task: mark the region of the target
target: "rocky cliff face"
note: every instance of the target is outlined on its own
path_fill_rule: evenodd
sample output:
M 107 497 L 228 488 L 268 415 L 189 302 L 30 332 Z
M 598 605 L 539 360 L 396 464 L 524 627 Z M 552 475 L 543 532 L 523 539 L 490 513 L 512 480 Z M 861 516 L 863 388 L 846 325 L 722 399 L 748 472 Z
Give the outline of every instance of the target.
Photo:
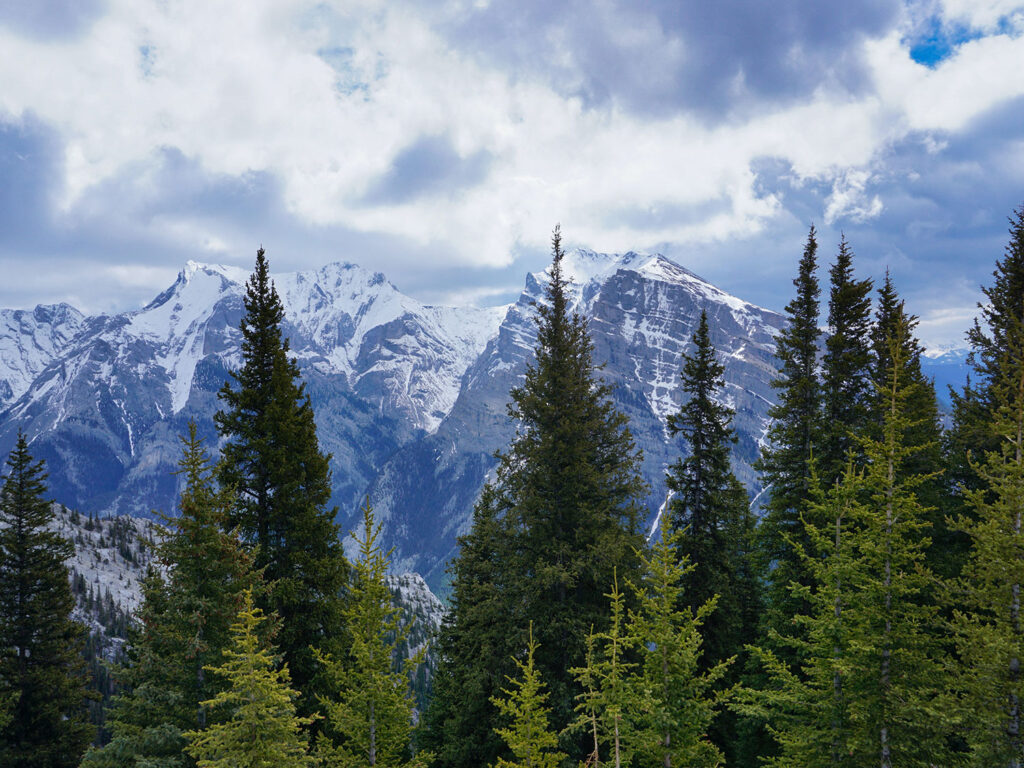
M 528 275 L 522 296 L 512 306 L 487 309 L 426 306 L 401 293 L 382 276 L 351 264 L 330 264 L 316 271 L 273 276 L 286 311 L 284 326 L 314 405 L 322 447 L 332 453 L 333 495 L 343 531 L 357 525 L 359 500 L 368 493 L 396 551 L 397 569 L 420 571 L 436 587 L 459 534 L 468 527 L 473 502 L 494 464 L 493 452 L 506 446 L 515 429 L 505 414 L 510 389 L 520 383 L 535 342 L 534 303 L 542 298 L 543 274 Z M 215 452 L 212 416 L 218 406 L 216 394 L 238 363 L 245 271 L 190 262 L 171 286 L 144 309 L 113 316 L 85 317 L 66 305 L 0 313 L 0 427 L 0 455 L 8 452 L 21 428 L 29 435 L 34 455 L 47 461 L 54 498 L 81 513 L 142 515 L 175 509 L 178 439 L 192 419 Z M 781 316 L 731 297 L 661 255 L 609 255 L 576 250 L 565 257 L 576 309 L 588 317 L 597 359 L 644 455 L 644 474 L 651 488 L 647 504 L 652 519 L 664 499 L 663 470 L 682 450 L 666 433 L 665 420 L 680 404 L 678 381 L 683 356 L 702 309 L 708 311 L 713 340 L 727 369 L 724 398 L 737 412 L 735 423 L 740 439 L 733 452 L 737 474 L 753 493 L 759 489 L 751 467 L 766 430 L 775 369 L 773 337 L 782 326 Z

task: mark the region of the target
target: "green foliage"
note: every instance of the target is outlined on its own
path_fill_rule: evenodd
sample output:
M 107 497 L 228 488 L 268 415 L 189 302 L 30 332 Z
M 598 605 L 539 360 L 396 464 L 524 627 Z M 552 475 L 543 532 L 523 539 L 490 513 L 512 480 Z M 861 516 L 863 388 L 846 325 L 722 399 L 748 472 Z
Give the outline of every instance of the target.
M 396 647 L 406 636 L 386 582 L 390 553 L 382 550 L 379 543 L 381 525 L 376 523 L 367 499 L 364 509 L 364 527 L 362 537 L 352 536 L 359 542 L 360 558 L 354 565 L 355 579 L 345 616 L 352 642 L 348 659 L 320 656 L 329 677 L 338 692 L 335 698 L 320 697 L 320 701 L 330 726 L 340 743 L 335 747 L 325 735 L 318 740 L 318 756 L 322 765 L 340 768 L 355 768 L 359 766 L 381 766 L 385 768 L 412 768 L 429 763 L 429 755 L 410 756 L 414 702 L 410 689 L 410 675 L 423 660 L 426 648 L 422 648 L 395 670 Z
M 75 766 L 96 732 L 87 716 L 82 627 L 70 620 L 73 603 L 66 561 L 74 552 L 72 544 L 47 527 L 54 517 L 50 502 L 46 498 L 44 463 L 32 461 L 24 434 L 19 433 L 17 444 L 7 460 L 8 473 L 0 490 L 0 701 L 11 705 L 0 734 L 0 765 L 28 768 L 68 768 Z
M 514 759 L 497 758 L 496 768 L 557 768 L 565 758 L 564 754 L 557 751 L 558 735 L 551 729 L 549 720 L 550 708 L 546 706 L 547 695 L 542 677 L 535 664 L 536 643 L 533 638 L 533 627 L 531 622 L 528 636 L 526 662 L 514 659 L 519 672 L 517 678 L 507 677 L 509 688 L 502 689 L 503 697 L 494 697 L 492 701 L 500 716 L 509 721 L 509 726 L 494 729 L 508 747 Z
M 680 411 L 668 418 L 669 433 L 684 435 L 690 454 L 669 467 L 668 486 L 674 493 L 668 508 L 672 528 L 680 533 L 678 547 L 680 555 L 690 563 L 683 577 L 681 594 L 686 605 L 695 613 L 711 599 L 717 599 L 717 609 L 703 618 L 701 666 L 704 671 L 740 653 L 756 629 L 760 611 L 760 585 L 752 551 L 754 523 L 747 494 L 731 470 L 729 447 L 736 439 L 730 423 L 734 411 L 715 400 L 724 385 L 724 366 L 718 362 L 710 340 L 706 312 L 702 312 L 700 323 L 693 336 L 694 353 L 685 356 L 681 382 L 686 399 Z M 730 713 L 723 714 L 713 727 L 713 740 L 731 758 L 736 759 L 741 740 L 737 736 L 738 724 Z M 729 670 L 729 683 L 737 682 L 742 666 L 738 663 Z
M 172 768 L 194 764 L 185 751 L 184 731 L 204 727 L 209 713 L 202 703 L 223 688 L 222 681 L 206 676 L 206 665 L 220 660 L 231 639 L 230 628 L 243 601 L 243 593 L 257 584 L 258 576 L 253 572 L 251 559 L 242 549 L 236 535 L 224 530 L 235 501 L 233 493 L 215 486 L 213 468 L 193 423 L 187 436 L 181 438 L 183 453 L 178 465 L 185 482 L 177 517 L 165 516 L 153 543 L 154 556 L 165 571 L 150 570 L 143 584 L 143 598 L 138 627 L 132 631 L 127 664 L 114 673 L 126 690 L 116 699 L 108 717 L 113 739 L 101 749 L 88 753 L 82 768 L 113 768 L 143 763 L 154 768 Z
M 841 241 L 835 263 L 830 272 L 831 283 L 828 318 L 828 336 L 825 343 L 826 350 L 822 363 L 822 400 L 823 418 L 820 445 L 816 455 L 819 471 L 825 485 L 830 486 L 842 473 L 850 453 L 859 453 L 855 435 L 862 432 L 868 420 L 869 403 L 872 393 L 872 383 L 870 378 L 871 342 L 870 294 L 872 283 L 871 279 L 857 280 L 853 277 L 853 254 L 844 236 Z
M 767 763 L 780 766 L 821 766 L 827 754 L 831 765 L 950 766 L 957 762 L 946 741 L 954 723 L 943 701 L 947 650 L 939 640 L 942 626 L 934 593 L 934 577 L 925 565 L 927 512 L 915 494 L 926 476 L 906 474 L 903 463 L 920 447 L 904 445 L 904 436 L 912 430 L 905 411 L 915 384 L 902 381 L 903 351 L 891 338 L 892 374 L 886 385 L 886 410 L 881 439 L 863 441 L 866 467 L 862 474 L 849 466 L 840 484 L 809 509 L 804 521 L 810 546 L 802 552 L 812 579 L 809 585 L 794 582 L 790 589 L 810 608 L 796 617 L 797 629 L 787 639 L 803 663 L 796 671 L 768 649 L 758 650 L 774 684 L 767 692 L 747 700 L 748 712 L 760 707 L 779 739 L 781 754 Z
M 224 650 L 224 660 L 219 666 L 207 666 L 207 670 L 223 680 L 227 687 L 201 705 L 224 715 L 205 728 L 186 732 L 187 750 L 199 768 L 308 768 L 315 762 L 307 753 L 307 738 L 302 729 L 314 718 L 296 716 L 295 708 L 296 691 L 291 689 L 287 666 L 276 669 L 278 658 L 273 649 L 262 636 L 265 632 L 261 626 L 266 620 L 261 610 L 253 605 L 252 590 L 246 590 L 236 622 L 231 626 L 232 645 Z
M 726 673 L 730 660 L 723 661 L 704 672 L 701 660 L 701 626 L 716 608 L 716 598 L 711 599 L 695 611 L 685 606 L 684 582 L 687 572 L 694 567 L 684 558 L 678 558 L 683 533 L 671 530 L 663 517 L 659 537 L 649 553 L 643 556 L 643 576 L 638 586 L 638 611 L 633 617 L 630 630 L 633 641 L 641 651 L 640 680 L 633 685 L 643 690 L 642 716 L 637 719 L 633 741 L 642 765 L 710 767 L 722 764 L 721 752 L 707 737 L 721 697 L 711 691 Z
M 597 378 L 585 319 L 570 311 L 566 279 L 562 276 L 560 234 L 556 227 L 553 239 L 553 258 L 543 302 L 538 303 L 538 336 L 534 363 L 528 366 L 523 386 L 512 390 L 509 414 L 518 429 L 509 449 L 500 455 L 496 479 L 478 501 L 476 520 L 494 528 L 479 540 L 488 560 L 463 573 L 472 580 L 480 570 L 489 570 L 496 592 L 454 583 L 458 603 L 454 621 L 442 634 L 441 652 L 452 654 L 438 671 L 438 695 L 445 714 L 428 715 L 432 734 L 443 728 L 479 746 L 494 744 L 485 734 L 494 708 L 486 704 L 498 691 L 501 679 L 489 669 L 524 645 L 523 630 L 532 620 L 538 639 L 537 667 L 550 689 L 552 727 L 559 732 L 571 721 L 575 691 L 570 669 L 583 663 L 590 628 L 604 629 L 608 620 L 604 593 L 615 571 L 632 578 L 638 571 L 637 551 L 641 546 L 638 502 L 645 488 L 639 474 L 639 457 L 622 415 L 612 407 L 609 387 Z M 438 756 L 445 765 L 473 768 L 497 758 L 497 752 L 459 750 L 461 762 L 444 762 L 452 753 Z M 470 683 L 465 708 L 451 705 L 444 692 L 458 689 L 440 678 L 449 673 Z M 490 656 L 469 656 L 482 646 L 496 652 Z M 444 633 L 464 640 L 459 646 L 444 640 Z M 483 626 L 484 615 L 495 619 L 490 627 Z
M 302 697 L 298 708 L 307 715 L 316 708 L 316 694 L 328 693 L 323 680 L 315 680 L 318 670 L 313 649 L 335 653 L 344 646 L 342 611 L 349 570 L 334 521 L 335 510 L 327 507 L 331 495 L 328 457 L 319 451 L 313 412 L 295 361 L 289 358 L 289 344 L 281 337 L 282 305 L 271 280 L 262 248 L 244 298 L 246 313 L 242 321 L 242 368 L 232 373 L 235 387 L 228 382 L 219 393 L 223 408 L 214 418 L 225 443 L 218 475 L 222 485 L 236 490 L 240 500 L 229 522 L 238 527 L 244 540 L 253 547 L 256 567 L 262 570 L 270 591 L 259 602 L 264 609 L 277 614 L 282 623 L 279 645 Z
M 439 661 L 433 684 L 432 696 L 419 737 L 420 744 L 435 754 L 438 765 L 446 766 L 474 766 L 481 755 L 499 755 L 503 744 L 491 728 L 479 726 L 492 722 L 496 712 L 489 698 L 499 691 L 506 674 L 514 674 L 511 658 L 506 653 L 510 643 L 506 628 L 508 607 L 504 597 L 508 588 L 500 580 L 506 576 L 502 555 L 504 542 L 490 502 L 491 488 L 486 486 L 476 507 L 470 532 L 459 539 L 459 554 L 450 567 L 453 589 L 435 649 Z
M 608 744 L 609 761 L 617 768 L 629 764 L 635 748 L 636 722 L 644 706 L 644 698 L 635 669 L 637 664 L 630 659 L 640 640 L 629 631 L 623 594 L 619 591 L 617 578 L 614 578 L 611 593 L 606 595 L 610 602 L 610 624 L 605 632 L 591 633 L 587 641 L 586 665 L 571 670 L 583 692 L 577 696 L 577 718 L 571 727 L 588 733 L 593 738 L 593 749 L 588 759 L 590 765 L 600 764 L 600 743 Z
M 807 548 L 801 516 L 809 495 L 810 464 L 813 452 L 820 439 L 821 388 L 817 376 L 817 346 L 820 333 L 818 326 L 820 288 L 815 274 L 817 267 L 817 243 L 812 225 L 799 265 L 798 277 L 793 281 L 798 293 L 785 309 L 789 323 L 777 338 L 777 356 L 781 363 L 779 377 L 772 383 L 778 392 L 778 402 L 768 413 L 773 422 L 758 465 L 764 487 L 770 489 L 758 535 L 758 549 L 763 565 L 767 569 L 765 627 L 783 630 L 789 625 L 789 616 L 807 609 L 789 588 L 791 581 L 808 584 L 809 578 L 799 553 L 800 547 Z
M 989 452 L 975 468 L 986 489 L 968 493 L 967 501 L 973 514 L 959 519 L 959 526 L 969 537 L 972 550 L 957 591 L 962 608 L 954 613 L 958 658 L 956 687 L 961 695 L 961 708 L 974 766 L 1019 765 L 1024 761 L 1024 739 L 1021 732 L 1020 702 L 1024 693 L 1019 667 L 1024 656 L 1024 632 L 1021 625 L 1020 593 L 1024 578 L 1024 410 L 1024 335 L 1019 324 L 1006 335 L 1007 357 L 999 364 L 1002 375 L 992 391 L 994 401 L 999 402 L 992 431 L 1001 438 L 999 450 Z

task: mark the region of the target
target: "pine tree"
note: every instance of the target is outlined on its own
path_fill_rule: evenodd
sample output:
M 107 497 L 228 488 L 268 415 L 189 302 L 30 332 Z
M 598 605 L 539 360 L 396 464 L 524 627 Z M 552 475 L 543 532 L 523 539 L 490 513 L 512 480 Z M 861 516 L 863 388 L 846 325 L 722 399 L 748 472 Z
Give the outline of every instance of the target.
M 826 485 L 831 485 L 842 473 L 850 453 L 858 450 L 854 435 L 862 432 L 868 421 L 869 402 L 873 393 L 870 371 L 871 357 L 870 279 L 856 280 L 853 276 L 853 254 L 844 236 L 841 240 L 835 263 L 830 272 L 831 284 L 828 317 L 828 336 L 825 343 L 826 350 L 822 363 L 822 384 L 823 432 L 816 455 L 820 474 Z
M 252 591 L 246 590 L 241 608 L 231 629 L 232 645 L 224 650 L 224 660 L 219 666 L 207 666 L 208 671 L 225 681 L 225 689 L 201 704 L 215 712 L 225 712 L 224 716 L 205 728 L 184 733 L 189 743 L 186 749 L 200 768 L 310 768 L 315 762 L 307 753 L 307 738 L 302 728 L 309 725 L 312 719 L 297 716 L 295 710 L 296 691 L 291 689 L 287 666 L 276 669 L 278 656 L 263 638 L 265 617 L 260 609 L 254 606 Z
M 643 578 L 637 586 L 639 607 L 629 630 L 641 652 L 640 687 L 645 692 L 642 717 L 637 720 L 634 742 L 642 764 L 667 768 L 687 766 L 703 768 L 722 764 L 722 754 L 707 736 L 721 698 L 711 690 L 725 674 L 727 662 L 720 663 L 705 672 L 701 661 L 701 626 L 715 609 L 715 597 L 695 610 L 680 607 L 686 603 L 683 586 L 687 572 L 694 566 L 678 555 L 683 533 L 669 529 L 667 519 L 663 516 L 659 536 L 650 553 L 643 556 Z
M 498 758 L 495 768 L 557 768 L 565 758 L 564 754 L 557 751 L 558 736 L 550 727 L 550 708 L 546 706 L 547 695 L 542 677 L 535 664 L 537 645 L 533 638 L 532 622 L 529 627 L 526 660 L 513 659 L 519 671 L 517 678 L 506 678 L 510 687 L 501 691 L 505 696 L 493 698 L 493 703 L 500 715 L 511 723 L 506 727 L 494 729 L 512 753 L 513 759 Z
M 908 386 L 904 409 L 908 427 L 902 438 L 903 444 L 914 448 L 901 464 L 904 476 L 920 476 L 924 478 L 914 493 L 927 510 L 926 521 L 930 527 L 932 543 L 927 552 L 927 563 L 932 570 L 946 578 L 955 576 L 964 560 L 966 544 L 962 536 L 950 530 L 945 519 L 949 508 L 942 454 L 942 431 L 937 400 L 933 383 L 923 372 L 921 366 L 922 347 L 914 335 L 919 318 L 908 313 L 887 271 L 883 284 L 878 290 L 878 306 L 871 336 L 872 350 L 871 379 L 877 383 L 872 398 L 872 413 L 868 433 L 877 440 L 881 438 L 885 414 L 884 383 L 892 379 L 894 362 L 888 348 L 892 342 L 899 346 L 902 368 L 898 376 Z
M 131 633 L 128 663 L 115 673 L 125 690 L 115 701 L 107 718 L 113 739 L 101 749 L 88 752 L 82 768 L 129 768 L 143 763 L 152 768 L 187 768 L 195 763 L 185 752 L 185 730 L 205 728 L 209 712 L 202 703 L 221 690 L 224 682 L 206 675 L 206 665 L 219 660 L 231 641 L 230 629 L 242 604 L 244 592 L 259 583 L 250 560 L 234 534 L 224 530 L 236 498 L 228 489 L 216 489 L 210 459 L 197 435 L 196 425 L 190 422 L 188 434 L 181 438 L 183 452 L 178 467 L 184 481 L 177 517 L 165 516 L 153 542 L 154 556 L 163 570 L 151 569 L 144 582 L 139 624 Z
M 600 743 L 608 744 L 609 764 L 617 768 L 630 764 L 636 745 L 636 724 L 645 702 L 635 669 L 637 664 L 630 660 L 637 648 L 638 638 L 628 629 L 624 595 L 619 591 L 617 577 L 613 581 L 612 591 L 606 595 L 610 602 L 610 622 L 606 631 L 592 634 L 587 638 L 585 665 L 571 670 L 584 693 L 577 695 L 577 717 L 571 727 L 582 731 L 593 738 L 593 748 L 589 761 L 591 765 L 600 764 Z
M 988 302 L 978 304 L 981 316 L 967 332 L 967 340 L 972 350 L 968 359 L 973 374 L 959 393 L 951 388 L 953 423 L 945 436 L 944 446 L 948 468 L 947 487 L 955 495 L 953 511 L 965 514 L 970 511 L 962 492 L 983 488 L 984 484 L 978 476 L 968 454 L 979 458 L 989 452 L 1000 450 L 999 437 L 991 430 L 1000 404 L 995 392 L 1007 384 L 1002 380 L 1013 373 L 1004 370 L 1013 329 L 1024 320 L 1024 204 L 1010 216 L 1009 240 L 1002 259 L 996 262 L 992 285 L 981 287 Z
M 74 605 L 66 562 L 74 552 L 73 545 L 48 527 L 53 518 L 51 503 L 46 498 L 44 462 L 33 462 L 24 434 L 19 433 L 17 442 L 7 461 L 8 473 L 0 490 L 0 700 L 13 703 L 9 720 L 0 731 L 0 764 L 25 768 L 70 768 L 76 765 L 96 732 L 89 722 L 85 698 L 84 632 L 70 617 Z
M 1009 328 L 1004 341 L 1008 351 L 1000 366 L 1001 375 L 991 394 L 998 403 L 992 433 L 1002 438 L 999 451 L 990 451 L 975 468 L 986 490 L 976 490 L 967 496 L 973 514 L 961 517 L 959 523 L 971 542 L 970 556 L 961 579 L 962 608 L 954 616 L 959 661 L 956 688 L 960 691 L 963 714 L 974 765 L 1020 767 L 1024 762 L 1024 738 L 1020 713 L 1024 690 L 1020 669 L 1024 648 L 1020 603 L 1021 586 L 1024 582 L 1024 374 L 1024 329 L 1019 322 L 1016 329 Z
M 475 766 L 482 755 L 499 755 L 503 743 L 491 728 L 479 727 L 493 721 L 495 710 L 490 698 L 499 692 L 506 675 L 514 674 L 515 668 L 509 655 L 509 639 L 505 627 L 508 612 L 507 585 L 501 582 L 507 570 L 504 561 L 504 543 L 490 498 L 493 491 L 488 485 L 475 508 L 471 531 L 459 539 L 459 554 L 448 569 L 453 585 L 448 607 L 434 648 L 438 663 L 433 683 L 431 698 L 419 737 L 420 746 L 436 755 L 437 764 L 444 766 Z
M 235 489 L 239 495 L 238 511 L 230 520 L 254 551 L 256 568 L 262 570 L 270 591 L 260 604 L 266 611 L 278 614 L 282 624 L 279 646 L 301 696 L 298 710 L 306 715 L 316 709 L 316 695 L 329 693 L 322 679 L 315 680 L 318 670 L 313 649 L 334 653 L 344 647 L 342 614 L 348 569 L 334 520 L 335 510 L 327 507 L 331 493 L 328 457 L 319 451 L 313 412 L 295 361 L 289 358 L 289 343 L 281 334 L 283 307 L 269 275 L 269 268 L 261 247 L 244 299 L 246 313 L 242 321 L 242 367 L 231 374 L 236 386 L 227 383 L 219 393 L 224 409 L 214 416 L 219 432 L 225 439 L 219 473 L 221 485 Z
M 777 356 L 781 363 L 779 376 L 772 384 L 779 391 L 778 402 L 768 413 L 773 422 L 768 434 L 769 443 L 763 450 L 758 465 L 768 497 L 758 535 L 758 550 L 767 571 L 764 626 L 784 631 L 791 616 L 805 611 L 806 605 L 794 598 L 789 586 L 792 581 L 808 584 L 809 576 L 798 552 L 807 547 L 801 515 L 809 495 L 810 462 L 820 440 L 821 389 L 817 374 L 817 346 L 820 333 L 818 325 L 820 291 L 815 272 L 817 268 L 817 243 L 812 225 L 800 262 L 798 275 L 794 282 L 798 294 L 785 308 L 789 322 L 777 338 Z
M 390 553 L 382 550 L 379 543 L 381 525 L 376 523 L 368 499 L 364 508 L 364 530 L 361 539 L 353 535 L 359 543 L 360 557 L 354 566 L 355 580 L 346 617 L 352 644 L 349 653 L 351 660 L 321 656 L 331 680 L 338 690 L 337 697 L 322 697 L 320 702 L 330 725 L 339 738 L 340 746 L 335 746 L 323 735 L 318 742 L 318 756 L 324 767 L 355 768 L 359 766 L 380 766 L 384 768 L 413 768 L 429 763 L 429 755 L 409 756 L 413 726 L 414 701 L 410 691 L 410 675 L 423 660 L 426 648 L 406 659 L 399 670 L 394 668 L 396 649 L 408 636 L 400 624 L 399 610 L 393 604 L 386 580 Z
M 490 683 L 490 674 L 480 669 L 510 655 L 523 644 L 522 631 L 532 620 L 538 636 L 537 668 L 550 690 L 553 728 L 561 732 L 573 717 L 574 683 L 569 670 L 583 663 L 587 638 L 592 626 L 602 632 L 608 619 L 604 593 L 615 569 L 632 579 L 639 569 L 636 553 L 641 547 L 638 502 L 645 488 L 639 474 L 639 457 L 622 415 L 611 406 L 609 387 L 598 379 L 585 320 L 570 309 L 558 227 L 553 236 L 553 259 L 544 301 L 538 304 L 538 336 L 534 363 L 528 366 L 524 384 L 512 391 L 509 412 L 518 429 L 509 449 L 500 455 L 496 479 L 479 502 L 490 507 L 477 518 L 494 521 L 501 544 L 495 575 L 505 612 L 487 635 L 504 638 L 506 652 L 493 658 L 471 658 L 459 647 L 448 668 L 485 685 Z M 479 745 L 488 741 L 478 732 L 488 721 L 450 723 L 450 727 Z M 449 763 L 467 768 L 497 759 L 495 753 L 479 753 L 467 764 Z M 459 603 L 463 617 L 474 613 L 469 604 Z M 565 744 L 567 752 L 583 746 Z
M 803 661 L 798 674 L 771 652 L 761 651 L 776 686 L 765 708 L 772 716 L 783 753 L 767 764 L 782 766 L 821 766 L 827 753 L 832 765 L 920 766 L 955 765 L 957 759 L 946 742 L 954 721 L 942 706 L 947 655 L 941 640 L 938 604 L 932 598 L 933 576 L 923 562 L 928 545 L 926 511 L 915 494 L 924 477 L 906 475 L 902 463 L 919 447 L 902 442 L 910 427 L 905 406 L 915 385 L 902 381 L 903 351 L 891 338 L 892 375 L 886 385 L 886 413 L 881 440 L 864 440 L 865 471 L 860 474 L 849 468 L 841 484 L 830 492 L 825 515 L 820 508 L 811 508 L 806 518 L 810 548 L 803 553 L 812 577 L 810 586 L 794 582 L 792 588 L 810 608 L 796 619 L 800 629 L 789 636 Z M 833 515 L 834 543 L 830 545 L 826 518 Z
M 694 352 L 684 357 L 681 386 L 687 398 L 679 412 L 668 417 L 669 433 L 683 435 L 690 449 L 687 458 L 678 460 L 669 468 L 668 487 L 673 493 L 668 510 L 672 528 L 681 533 L 678 552 L 691 564 L 683 578 L 682 592 L 687 606 L 694 612 L 717 595 L 717 609 L 704 619 L 702 669 L 708 669 L 743 652 L 744 645 L 756 630 L 759 614 L 759 582 L 753 561 L 752 542 L 753 524 L 748 496 L 731 470 L 729 446 L 737 440 L 730 423 L 734 411 L 714 399 L 724 387 L 724 366 L 718 362 L 710 340 L 706 312 L 702 312 L 700 323 L 693 337 Z M 741 741 L 737 736 L 738 724 L 731 713 L 723 713 L 712 729 L 714 741 L 733 762 Z M 744 664 L 735 664 L 727 675 L 729 684 L 737 682 Z

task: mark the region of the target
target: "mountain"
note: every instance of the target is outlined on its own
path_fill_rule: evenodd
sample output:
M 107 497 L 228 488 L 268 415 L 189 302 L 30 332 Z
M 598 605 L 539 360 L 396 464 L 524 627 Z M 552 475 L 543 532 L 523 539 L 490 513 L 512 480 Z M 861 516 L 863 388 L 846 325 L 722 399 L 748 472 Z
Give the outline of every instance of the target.
M 315 410 L 321 446 L 332 454 L 332 492 L 342 530 L 356 526 L 360 499 L 368 493 L 395 549 L 396 569 L 421 572 L 434 588 L 444 583 L 443 563 L 452 554 L 457 534 L 467 529 L 474 500 L 495 462 L 493 455 L 515 432 L 505 413 L 510 388 L 521 382 L 535 342 L 534 303 L 543 297 L 544 273 L 528 275 L 522 295 L 512 306 L 487 309 L 427 306 L 401 293 L 383 275 L 338 262 L 314 271 L 273 275 L 286 312 L 283 330 L 298 361 Z M 0 378 L 11 390 L 0 416 L 0 454 L 9 451 L 20 428 L 29 436 L 34 456 L 47 460 L 53 497 L 85 514 L 145 516 L 174 508 L 178 438 L 193 419 L 212 451 L 218 445 L 211 418 L 218 406 L 216 394 L 239 362 L 240 323 L 247 272 L 236 268 L 190 262 L 170 287 L 141 310 L 86 318 L 66 305 L 0 313 Z M 775 370 L 774 339 L 784 318 L 732 297 L 662 256 L 632 253 L 612 255 L 577 250 L 566 256 L 565 272 L 573 281 L 573 306 L 588 317 L 596 355 L 644 455 L 643 472 L 651 488 L 647 501 L 652 519 L 664 500 L 664 468 L 681 450 L 666 434 L 665 420 L 680 404 L 678 385 L 682 357 L 703 308 L 708 311 L 713 340 L 726 367 L 724 399 L 735 409 L 739 440 L 734 451 L 737 474 L 753 494 L 759 490 L 751 465 L 766 431 Z
M 971 350 L 964 348 L 928 350 L 922 355 L 921 364 L 923 373 L 933 380 L 937 397 L 942 408 L 948 410 L 951 406 L 950 387 L 959 392 L 965 384 L 970 370 L 967 360 Z
M 613 388 L 614 403 L 629 417 L 631 433 L 644 454 L 643 474 L 650 488 L 646 503 L 651 521 L 665 500 L 664 469 L 678 456 L 682 446 L 667 436 L 666 417 L 680 407 L 679 373 L 702 310 L 707 310 L 713 343 L 725 367 L 723 399 L 736 411 L 734 422 L 739 439 L 732 452 L 737 475 L 753 495 L 761 489 L 752 466 L 768 427 L 767 412 L 773 401 L 770 382 L 777 372 L 774 337 L 784 323 L 782 316 L 732 297 L 664 257 L 631 253 L 613 256 L 578 250 L 567 255 L 562 270 L 572 281 L 573 308 L 588 317 L 596 362 L 604 364 L 603 377 Z M 480 357 L 468 369 L 452 410 L 434 432 L 407 443 L 381 469 L 369 493 L 379 519 L 387 521 L 387 534 L 401 568 L 421 572 L 434 587 L 444 583 L 444 564 L 454 552 L 456 536 L 468 530 L 472 506 L 482 485 L 496 465 L 493 452 L 506 446 L 516 430 L 506 415 L 509 389 L 522 383 L 535 340 L 533 303 L 542 300 L 546 276 L 542 274 L 528 275 L 525 288 Z

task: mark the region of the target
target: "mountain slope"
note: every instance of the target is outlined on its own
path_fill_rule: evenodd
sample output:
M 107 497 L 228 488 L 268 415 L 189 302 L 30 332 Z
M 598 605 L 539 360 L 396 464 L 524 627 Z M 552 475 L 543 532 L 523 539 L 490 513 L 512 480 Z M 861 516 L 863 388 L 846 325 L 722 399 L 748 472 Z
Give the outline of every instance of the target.
M 357 525 L 359 502 L 369 493 L 402 570 L 420 571 L 435 588 L 443 582 L 443 564 L 453 551 L 456 535 L 467 529 L 476 495 L 515 430 L 505 414 L 511 388 L 520 384 L 535 342 L 534 303 L 543 297 L 544 273 L 528 275 L 521 296 L 512 306 L 486 309 L 425 306 L 401 293 L 382 276 L 351 264 L 329 264 L 316 271 L 273 276 L 285 308 L 284 330 L 302 371 L 315 411 L 322 448 L 332 454 L 332 491 L 343 532 Z M 0 381 L 11 381 L 14 399 L 0 416 L 0 453 L 9 450 L 21 428 L 29 435 L 34 455 L 47 461 L 52 492 L 58 500 L 85 513 L 146 515 L 175 508 L 178 438 L 193 419 L 212 450 L 218 445 L 212 422 L 218 391 L 238 364 L 245 272 L 237 268 L 189 263 L 172 286 L 140 311 L 86 318 L 67 307 L 60 322 L 46 318 L 56 310 L 38 307 L 31 322 L 8 323 L 8 348 L 36 350 L 0 360 Z M 666 417 L 680 406 L 679 377 L 683 357 L 702 309 L 708 310 L 713 341 L 726 367 L 724 400 L 737 410 L 736 471 L 753 494 L 759 490 L 752 465 L 765 432 L 775 370 L 774 339 L 783 317 L 732 297 L 662 256 L 631 253 L 614 255 L 574 250 L 564 263 L 576 309 L 588 317 L 596 357 L 644 455 L 643 472 L 651 488 L 646 502 L 651 518 L 664 501 L 664 470 L 682 448 L 666 435 Z

